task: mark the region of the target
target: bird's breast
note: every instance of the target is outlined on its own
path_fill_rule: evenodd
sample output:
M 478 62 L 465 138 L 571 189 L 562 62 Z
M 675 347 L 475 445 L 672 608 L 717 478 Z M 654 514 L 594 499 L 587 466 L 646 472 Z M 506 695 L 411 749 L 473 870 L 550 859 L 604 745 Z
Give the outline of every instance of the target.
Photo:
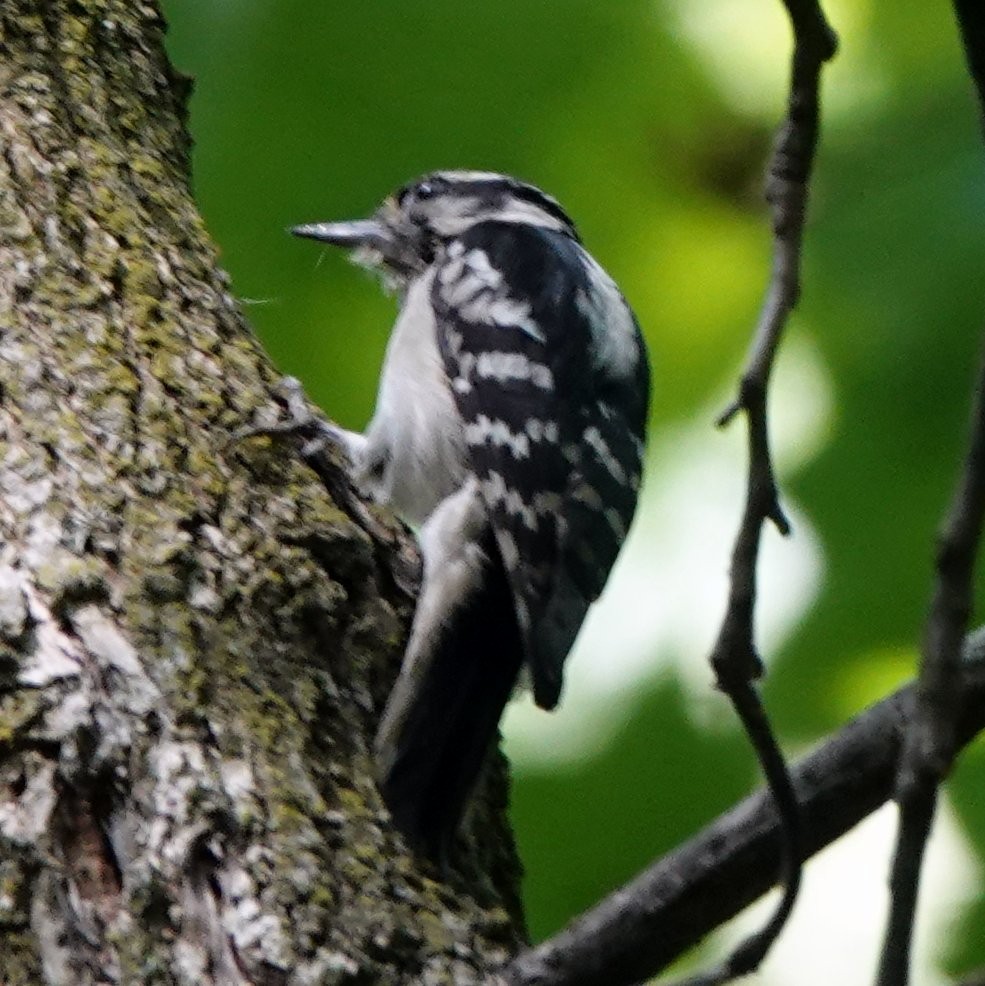
M 388 504 L 403 518 L 413 524 L 421 524 L 444 498 L 460 487 L 465 475 L 465 447 L 462 425 L 449 386 L 437 341 L 435 320 L 429 297 L 434 272 L 429 272 L 413 282 L 407 292 L 387 348 L 376 409 L 367 432 L 368 446 L 367 460 L 376 463 L 375 496 Z

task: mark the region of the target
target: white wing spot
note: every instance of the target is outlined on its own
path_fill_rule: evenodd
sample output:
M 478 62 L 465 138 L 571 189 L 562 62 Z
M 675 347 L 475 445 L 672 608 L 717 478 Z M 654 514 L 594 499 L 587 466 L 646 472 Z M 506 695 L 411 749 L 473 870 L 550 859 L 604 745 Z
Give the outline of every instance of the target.
M 613 508 L 607 508 L 604 512 L 605 517 L 615 535 L 618 542 L 620 543 L 625 539 L 627 532 L 626 526 L 620 513 Z
M 576 500 L 595 510 L 601 511 L 605 509 L 604 504 L 600 495 L 594 487 L 586 483 L 582 482 L 575 487 L 572 491 L 572 497 Z
M 533 507 L 525 502 L 520 494 L 515 490 L 508 487 L 500 473 L 493 471 L 481 484 L 483 493 L 490 504 L 502 506 L 509 515 L 519 517 L 524 525 L 530 529 L 536 531 L 538 527 L 536 513 Z
M 449 276 L 448 281 L 442 284 L 442 294 L 445 302 L 451 307 L 460 309 L 464 315 L 465 306 L 469 303 L 471 308 L 477 308 L 481 311 L 485 307 L 485 303 L 478 297 L 488 290 L 486 285 L 472 273 L 470 269 L 466 268 L 462 270 L 454 277 Z M 470 321 L 478 321 L 473 317 Z M 448 266 L 453 267 L 456 262 Z
M 464 262 L 476 279 L 492 290 L 499 288 L 503 279 L 502 273 L 491 265 L 487 255 L 482 249 L 474 248 L 464 256 Z
M 626 473 L 616 457 L 611 451 L 598 428 L 593 426 L 584 431 L 584 440 L 593 450 L 603 465 L 614 479 L 621 485 L 629 485 Z
M 518 565 L 520 558 L 519 551 L 515 540 L 509 531 L 502 531 L 498 533 L 498 543 L 503 561 L 505 565 L 508 569 L 515 569 Z
M 545 336 L 531 316 L 530 304 L 509 297 L 505 294 L 502 273 L 494 267 L 483 250 L 476 248 L 465 254 L 463 244 L 457 241 L 449 247 L 447 254 L 448 260 L 439 271 L 438 276 L 442 297 L 446 304 L 457 309 L 462 319 L 468 322 L 518 329 L 540 343 L 545 343 Z
M 482 445 L 488 442 L 498 447 L 508 447 L 515 459 L 524 459 L 530 456 L 530 438 L 525 434 L 515 434 L 504 421 L 490 418 L 484 414 L 480 414 L 474 423 L 465 424 L 465 433 L 466 441 L 471 445 Z
M 545 421 L 535 418 L 529 418 L 525 425 L 525 429 L 531 440 L 538 442 L 542 441 L 554 444 L 558 443 L 559 435 L 559 429 L 557 423 L 553 421 Z
M 536 386 L 546 390 L 552 389 L 554 384 L 553 375 L 549 367 L 541 363 L 530 360 L 525 354 L 496 351 L 488 351 L 479 354 L 476 365 L 476 370 L 479 377 L 504 382 L 512 380 L 529 380 Z
M 516 328 L 536 341 L 543 344 L 547 339 L 531 317 L 531 310 L 529 304 L 504 297 L 488 297 L 484 292 L 475 294 L 458 306 L 460 315 L 467 321 L 494 325 L 504 328 Z
M 526 603 L 522 598 L 516 597 L 514 601 L 515 612 L 521 629 L 525 631 L 529 630 L 531 622 L 529 609 Z
M 558 493 L 550 491 L 541 491 L 535 495 L 533 505 L 535 512 L 541 515 L 559 514 L 562 508 L 562 501 L 561 497 Z
M 449 352 L 457 358 L 460 354 L 463 341 L 462 333 L 453 329 L 448 329 L 446 333 L 446 339 Z

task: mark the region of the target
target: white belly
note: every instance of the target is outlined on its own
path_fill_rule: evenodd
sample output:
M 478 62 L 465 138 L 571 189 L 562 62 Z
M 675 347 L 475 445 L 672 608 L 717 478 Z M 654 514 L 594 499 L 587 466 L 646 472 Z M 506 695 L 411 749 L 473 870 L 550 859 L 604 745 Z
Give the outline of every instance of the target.
M 441 501 L 460 486 L 465 476 L 465 448 L 461 420 L 450 391 L 436 340 L 436 331 L 429 296 L 433 274 L 429 272 L 409 287 L 388 344 L 374 416 L 368 427 L 363 482 L 379 501 L 387 503 L 407 522 L 420 525 Z

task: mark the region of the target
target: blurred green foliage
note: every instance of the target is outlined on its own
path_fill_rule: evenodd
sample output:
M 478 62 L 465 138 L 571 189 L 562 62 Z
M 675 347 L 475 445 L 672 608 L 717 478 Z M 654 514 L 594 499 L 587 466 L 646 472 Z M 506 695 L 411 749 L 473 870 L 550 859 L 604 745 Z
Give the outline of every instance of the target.
M 361 427 L 368 418 L 394 305 L 340 257 L 292 240 L 283 231 L 294 222 L 364 215 L 392 188 L 434 167 L 475 167 L 516 173 L 552 191 L 577 219 L 588 245 L 622 285 L 644 325 L 655 369 L 654 427 L 688 419 L 732 380 L 757 311 L 769 259 L 768 225 L 757 191 L 781 101 L 789 43 L 777 0 L 503 0 L 498 4 L 264 0 L 165 0 L 172 58 L 197 81 L 192 110 L 197 198 L 251 321 L 283 370 L 301 377 L 311 397 L 347 427 Z M 780 654 L 770 655 L 769 702 L 785 741 L 810 742 L 911 674 L 929 596 L 931 544 L 962 454 L 969 392 L 985 314 L 985 157 L 959 45 L 947 5 L 845 0 L 829 7 L 843 50 L 825 80 L 827 114 L 811 211 L 803 300 L 792 331 L 812 338 L 829 374 L 836 412 L 826 446 L 784 484 L 820 534 L 826 569 L 818 598 Z M 733 801 L 755 781 L 750 755 L 733 729 L 709 734 L 688 712 L 672 678 L 656 676 L 615 741 L 590 761 L 555 772 L 527 770 L 516 779 L 514 816 L 528 873 L 527 896 L 533 932 L 547 934 Z M 950 790 L 969 837 L 985 859 L 985 756 L 979 746 L 963 761 Z M 985 964 L 985 907 L 964 918 L 968 934 L 947 944 L 949 964 Z

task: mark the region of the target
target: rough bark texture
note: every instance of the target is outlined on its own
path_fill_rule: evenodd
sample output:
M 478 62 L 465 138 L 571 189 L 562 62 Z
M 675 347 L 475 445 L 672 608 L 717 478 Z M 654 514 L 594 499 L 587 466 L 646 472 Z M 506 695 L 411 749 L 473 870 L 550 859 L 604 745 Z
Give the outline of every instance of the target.
M 376 794 L 370 750 L 373 730 L 400 653 L 412 605 L 413 553 L 403 534 L 381 518 L 342 509 L 286 442 L 233 436 L 242 425 L 276 413 L 275 371 L 241 319 L 189 194 L 183 82 L 166 63 L 157 5 L 126 0 L 4 0 L 0 9 L 0 982 L 6 984 L 472 983 L 514 951 L 522 934 L 515 855 L 501 816 L 506 789 L 499 769 L 480 809 L 484 844 L 470 840 L 447 887 L 402 850 Z

